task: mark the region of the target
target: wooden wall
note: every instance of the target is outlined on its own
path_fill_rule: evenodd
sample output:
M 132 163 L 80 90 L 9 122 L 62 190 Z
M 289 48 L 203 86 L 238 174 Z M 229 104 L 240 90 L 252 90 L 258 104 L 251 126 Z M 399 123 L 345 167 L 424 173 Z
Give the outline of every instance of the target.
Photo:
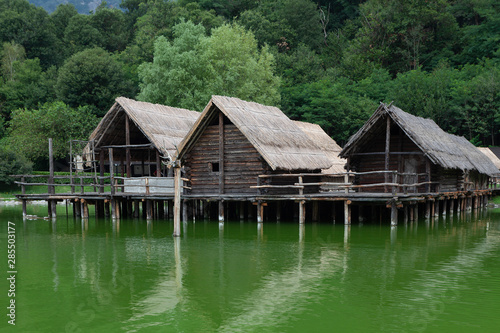
M 257 185 L 257 181 L 258 175 L 266 173 L 269 168 L 255 148 L 237 128 L 225 118 L 223 141 L 224 139 L 223 165 L 224 169 L 223 180 L 223 193 L 228 194 L 258 194 L 257 190 L 249 187 Z M 220 167 L 221 167 L 219 151 L 219 123 L 214 123 L 207 126 L 191 150 L 186 156 L 184 165 L 186 170 L 186 177 L 191 180 L 191 194 L 220 194 Z

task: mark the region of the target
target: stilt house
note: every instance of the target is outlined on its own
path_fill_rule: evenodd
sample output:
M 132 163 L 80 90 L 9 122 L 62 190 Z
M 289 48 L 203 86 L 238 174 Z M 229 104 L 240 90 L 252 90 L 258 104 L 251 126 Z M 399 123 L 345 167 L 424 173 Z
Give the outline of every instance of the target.
M 418 193 L 431 192 L 450 192 L 487 189 L 489 177 L 496 175 L 499 171 L 490 160 L 465 138 L 446 133 L 432 120 L 411 115 L 392 105 L 387 105 L 382 103 L 372 116 L 358 132 L 353 135 L 339 156 L 347 159 L 349 168 L 357 173 L 354 184 L 359 185 L 359 192 L 385 192 L 389 191 Z
M 179 147 L 178 157 L 185 169 L 185 176 L 190 182 L 188 194 L 204 196 L 248 196 L 265 193 L 274 194 L 265 186 L 281 184 L 280 193 L 298 193 L 294 185 L 298 180 L 274 179 L 258 176 L 297 173 L 317 173 L 332 166 L 332 162 L 318 145 L 278 108 L 245 101 L 235 98 L 220 96 L 213 96 L 200 117 Z
M 113 148 L 112 160 L 116 166 L 115 172 L 124 174 L 128 177 L 147 176 L 158 176 L 162 174 L 161 158 L 167 158 L 175 155 L 177 147 L 199 117 L 199 112 L 156 104 L 137 101 L 119 96 L 114 104 L 102 119 L 89 138 L 89 144 L 86 149 L 88 153 L 92 151 L 101 161 L 101 165 L 109 165 L 109 148 Z

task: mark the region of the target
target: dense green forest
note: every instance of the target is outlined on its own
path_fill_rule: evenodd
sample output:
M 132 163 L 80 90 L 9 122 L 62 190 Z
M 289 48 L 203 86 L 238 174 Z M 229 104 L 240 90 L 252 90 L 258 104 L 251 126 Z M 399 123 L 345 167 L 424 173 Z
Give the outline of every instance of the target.
M 390 102 L 415 115 L 433 118 L 445 131 L 464 136 L 477 145 L 498 145 L 500 138 L 500 2 L 493 0 L 334 0 L 330 1 L 292 0 L 123 0 L 118 8 L 104 2 L 88 14 L 80 14 L 72 3 L 61 4 L 49 12 L 24 0 L 0 0 L 0 177 L 17 168 L 43 169 L 47 164 L 46 144 L 48 136 L 54 138 L 57 158 L 64 159 L 67 154 L 69 138 L 84 139 L 112 105 L 115 97 L 121 96 L 201 111 L 212 94 L 228 95 L 280 107 L 291 118 L 320 124 L 341 146 L 364 123 L 382 101 Z

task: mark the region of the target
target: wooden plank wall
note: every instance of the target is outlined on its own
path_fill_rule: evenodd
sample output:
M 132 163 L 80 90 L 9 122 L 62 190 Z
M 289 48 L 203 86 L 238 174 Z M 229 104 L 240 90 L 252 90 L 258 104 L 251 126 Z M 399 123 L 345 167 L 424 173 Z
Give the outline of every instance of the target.
M 225 175 L 225 193 L 257 193 L 257 190 L 249 187 L 256 186 L 258 175 L 266 173 L 266 170 L 269 169 L 266 162 L 264 162 L 259 153 L 243 134 L 239 131 L 235 125 L 231 124 L 224 124 L 224 145 L 225 149 L 224 153 Z
M 259 153 L 234 124 L 224 124 L 224 192 L 227 194 L 257 194 L 257 190 L 249 187 L 256 186 L 258 175 L 266 173 L 267 165 L 262 159 Z M 191 181 L 191 194 L 214 194 L 219 193 L 219 172 L 213 171 L 213 166 L 219 162 L 219 125 L 209 125 L 202 134 L 192 149 L 186 156 L 185 163 L 186 175 Z
M 190 179 L 192 194 L 203 194 L 207 193 L 211 194 L 219 192 L 219 174 L 211 171 L 209 163 L 218 163 L 219 159 L 219 140 L 218 125 L 210 125 L 205 130 L 191 150 L 186 156 L 184 165 L 186 172 L 186 178 Z

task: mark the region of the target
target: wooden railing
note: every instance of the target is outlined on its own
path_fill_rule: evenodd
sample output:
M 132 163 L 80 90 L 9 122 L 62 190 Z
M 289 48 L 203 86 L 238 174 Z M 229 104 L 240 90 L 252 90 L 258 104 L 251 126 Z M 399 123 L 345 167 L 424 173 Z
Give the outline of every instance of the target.
M 70 187 L 70 191 L 63 194 L 72 194 L 97 193 L 102 194 L 108 191 L 112 196 L 119 192 L 152 194 L 156 193 L 161 194 L 173 194 L 174 186 L 173 177 L 116 177 L 112 174 L 105 176 L 94 176 L 73 174 L 68 176 L 32 175 L 12 175 L 12 177 L 21 180 L 14 183 L 21 187 L 21 193 L 25 196 L 27 188 L 35 186 L 47 186 L 47 194 L 57 194 L 56 187 Z M 34 181 L 28 181 L 28 179 L 37 179 Z M 44 179 L 47 181 L 39 181 L 39 179 Z M 184 185 L 183 188 L 188 188 Z
M 258 189 L 260 194 L 264 194 L 268 193 L 272 190 L 297 189 L 299 195 L 304 194 L 304 190 L 308 187 L 318 187 L 318 191 L 329 191 L 356 192 L 363 189 L 367 189 L 376 187 L 383 188 L 385 192 L 398 193 L 406 193 L 410 190 L 417 192 L 417 187 L 426 186 L 425 192 L 438 191 L 438 182 L 428 181 L 429 177 L 428 173 L 402 173 L 395 171 L 371 171 L 369 172 L 353 172 L 325 174 L 321 173 L 279 174 L 258 175 L 257 186 L 250 187 Z M 388 175 L 391 179 L 390 181 L 364 184 L 356 184 L 356 178 L 369 175 Z M 289 181 L 280 181 L 285 184 L 273 184 L 273 180 L 280 179 L 292 179 Z M 303 180 L 307 178 L 323 179 L 320 181 L 308 182 Z M 403 183 L 405 177 L 417 180 L 410 183 Z M 343 181 L 325 181 L 329 178 L 337 178 Z M 296 181 L 292 181 L 295 177 Z

